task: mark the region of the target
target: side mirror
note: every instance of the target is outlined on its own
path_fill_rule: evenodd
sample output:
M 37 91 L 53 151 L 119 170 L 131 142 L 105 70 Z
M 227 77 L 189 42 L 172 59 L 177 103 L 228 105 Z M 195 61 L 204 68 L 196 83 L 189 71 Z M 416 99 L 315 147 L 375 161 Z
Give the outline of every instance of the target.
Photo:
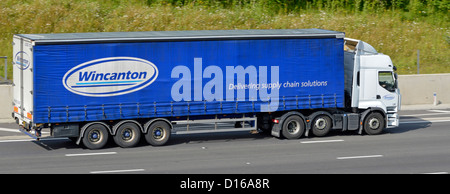
M 397 90 L 398 86 L 398 74 L 396 73 L 394 73 L 394 77 L 395 79 L 394 84 L 394 88 L 396 88 Z

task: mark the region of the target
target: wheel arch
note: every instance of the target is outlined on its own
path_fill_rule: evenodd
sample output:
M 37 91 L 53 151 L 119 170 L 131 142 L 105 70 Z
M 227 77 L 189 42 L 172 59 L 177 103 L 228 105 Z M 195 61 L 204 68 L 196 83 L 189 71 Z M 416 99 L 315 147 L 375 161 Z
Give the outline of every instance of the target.
M 140 123 L 134 120 L 123 120 L 117 123 L 112 127 L 111 132 L 110 130 L 111 135 L 115 135 L 119 127 L 124 124 L 129 122 L 138 125 L 139 128 L 141 132 L 144 132 L 143 127 Z
M 164 118 L 154 118 L 156 119 L 152 119 L 146 122 L 143 127 L 143 131 L 142 131 L 145 135 L 148 131 L 149 126 L 150 128 L 150 125 L 157 121 L 161 121 L 165 122 L 169 125 L 171 129 L 173 129 L 173 125 L 168 119 Z

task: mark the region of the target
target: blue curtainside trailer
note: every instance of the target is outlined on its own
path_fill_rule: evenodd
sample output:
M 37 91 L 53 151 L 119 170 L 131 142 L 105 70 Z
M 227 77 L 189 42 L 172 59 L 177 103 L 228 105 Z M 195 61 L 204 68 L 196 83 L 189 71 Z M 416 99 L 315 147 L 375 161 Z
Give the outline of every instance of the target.
M 134 146 L 142 133 L 152 145 L 162 145 L 168 140 L 176 124 L 186 126 L 185 133 L 222 131 L 216 125 L 221 122 L 234 122 L 237 128 L 228 130 L 271 129 L 277 117 L 292 113 L 303 120 L 292 123 L 294 129 L 309 128 L 307 115 L 320 110 L 328 117 L 323 122 L 336 123 L 339 119 L 333 115 L 338 110 L 346 108 L 345 100 L 346 90 L 344 67 L 344 33 L 318 29 L 302 29 L 298 30 L 237 30 L 203 31 L 135 32 L 48 34 L 20 34 L 14 36 L 14 70 L 15 92 L 13 116 L 28 130 L 36 130 L 38 134 L 42 127 L 50 127 L 54 137 L 70 137 L 92 149 L 102 147 L 108 136 L 112 135 L 121 147 Z M 214 130 L 192 130 L 192 124 L 214 123 Z M 280 136 L 279 132 L 272 130 L 272 134 Z M 335 110 L 331 112 L 323 112 L 327 109 Z M 290 138 L 289 134 L 283 135 Z

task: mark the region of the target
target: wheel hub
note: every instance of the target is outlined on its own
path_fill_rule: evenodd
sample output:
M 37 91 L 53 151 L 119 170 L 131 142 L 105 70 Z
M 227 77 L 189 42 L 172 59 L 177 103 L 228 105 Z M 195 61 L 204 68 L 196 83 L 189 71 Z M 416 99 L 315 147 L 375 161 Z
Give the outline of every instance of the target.
M 379 128 L 380 124 L 379 120 L 376 118 L 371 118 L 369 121 L 369 126 L 371 129 L 375 129 Z
M 300 129 L 300 126 L 298 122 L 296 121 L 290 121 L 287 126 L 287 129 L 289 133 L 293 134 L 297 133 Z
M 321 118 L 317 119 L 315 123 L 315 127 L 320 130 L 322 130 L 326 128 L 327 124 L 325 119 Z
M 95 143 L 100 141 L 101 137 L 101 133 L 100 131 L 95 129 L 96 130 L 92 130 L 89 134 L 89 141 Z
M 131 129 L 125 129 L 122 133 L 122 139 L 126 141 L 128 141 L 132 139 L 133 137 L 133 133 Z
M 156 139 L 161 139 L 165 136 L 164 135 L 163 129 L 162 129 L 158 127 L 154 129 L 153 132 L 153 137 Z

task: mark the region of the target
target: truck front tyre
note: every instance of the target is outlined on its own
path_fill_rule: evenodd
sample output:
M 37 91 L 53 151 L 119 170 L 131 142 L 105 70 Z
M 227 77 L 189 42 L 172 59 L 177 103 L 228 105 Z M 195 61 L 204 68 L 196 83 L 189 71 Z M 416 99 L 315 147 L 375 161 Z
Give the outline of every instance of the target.
M 136 146 L 139 142 L 141 137 L 141 134 L 139 126 L 134 123 L 124 123 L 118 128 L 114 137 L 113 137 L 116 144 L 123 148 L 127 148 Z
M 370 113 L 366 118 L 364 122 L 364 131 L 369 135 L 377 135 L 381 133 L 385 125 L 385 121 L 383 117 L 380 113 L 374 112 L 372 113 Z
M 105 126 L 104 126 L 100 124 L 93 124 L 86 129 L 83 136 L 82 141 L 83 145 L 89 149 L 93 150 L 98 149 L 100 149 L 105 146 L 108 140 L 109 134 Z
M 297 139 L 301 137 L 305 130 L 304 122 L 303 122 L 302 118 L 296 115 L 291 115 L 293 116 L 289 116 L 283 123 L 282 128 L 282 134 L 285 138 L 290 139 Z
M 163 121 L 157 121 L 153 123 L 148 127 L 148 130 L 146 135 L 145 133 L 145 138 L 148 144 L 155 146 L 161 146 L 165 144 L 169 139 L 171 134 L 171 130 L 170 125 Z
M 315 136 L 322 137 L 328 134 L 332 126 L 332 122 L 330 117 L 326 115 L 318 115 L 314 120 L 312 124 L 312 132 Z

